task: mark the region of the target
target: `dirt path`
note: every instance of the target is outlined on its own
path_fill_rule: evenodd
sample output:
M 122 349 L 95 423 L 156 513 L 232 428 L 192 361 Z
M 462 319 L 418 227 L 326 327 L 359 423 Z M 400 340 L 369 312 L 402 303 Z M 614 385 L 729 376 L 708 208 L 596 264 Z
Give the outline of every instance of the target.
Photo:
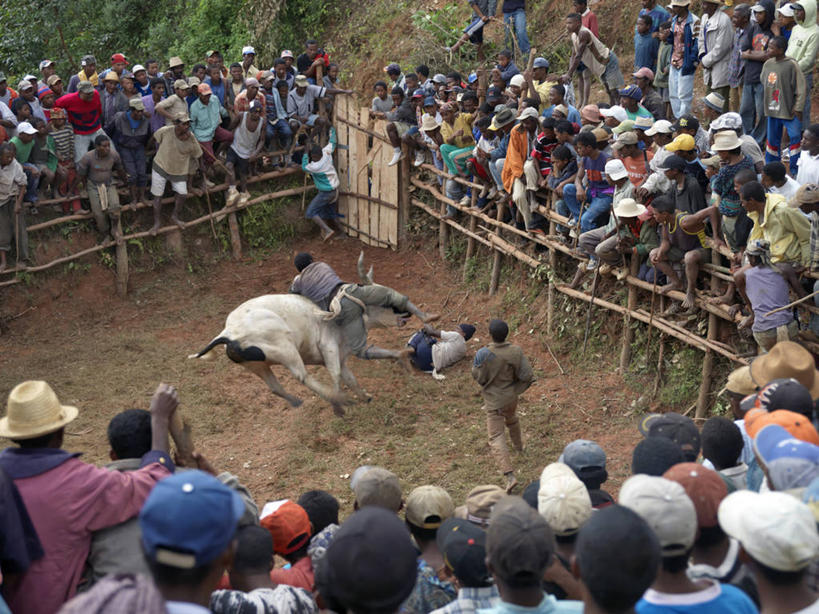
M 43 288 L 16 287 L 4 295 L 3 314 L 22 314 L 0 338 L 0 392 L 5 400 L 10 389 L 23 379 L 46 379 L 65 403 L 80 406 L 80 418 L 68 428 L 67 449 L 85 451 L 84 459 L 101 464 L 107 460 L 106 426 L 111 417 L 125 408 L 148 406 L 150 396 L 159 380 L 179 386 L 183 410 L 193 425 L 196 444 L 218 469 L 236 473 L 261 503 L 274 498 L 295 497 L 308 488 L 325 488 L 337 496 L 347 510 L 352 503 L 347 477 L 361 464 L 380 464 L 396 472 L 407 489 L 425 483 L 441 484 L 460 502 L 475 484 L 501 482 L 489 452 L 477 388 L 468 372 L 473 354 L 486 340 L 487 319 L 503 315 L 504 296 L 492 298 L 461 285 L 459 271 L 448 270 L 430 250 L 388 251 L 365 247 L 366 263 L 374 265 L 376 281 L 407 293 L 420 307 L 443 312 L 442 326 L 450 328 L 465 320 L 479 326 L 467 359 L 449 370 L 443 383 L 417 372 L 407 376 L 395 363 L 349 359 L 353 372 L 374 398 L 371 403 L 351 407 L 345 420 L 336 419 L 328 406 L 280 369 L 276 370 L 286 390 L 306 400 L 297 410 L 269 392 L 262 382 L 228 360 L 221 351 L 215 362 L 185 360 L 187 355 L 200 349 L 222 328 L 226 314 L 243 300 L 264 293 L 286 291 L 294 272 L 291 252 L 275 253 L 260 261 L 216 262 L 208 273 L 189 273 L 184 267 L 168 266 L 160 272 L 135 275 L 127 300 L 114 297 L 112 272 L 95 264 L 86 274 L 51 278 Z M 639 437 L 629 403 L 639 395 L 625 388 L 621 377 L 609 372 L 579 372 L 559 356 L 568 373 L 562 377 L 537 335 L 521 329 L 511 336 L 530 356 L 539 380 L 525 395 L 519 409 L 527 448 L 515 461 L 524 484 L 537 477 L 545 464 L 555 461 L 565 443 L 579 437 L 596 439 L 609 454 L 610 491 L 628 475 L 631 451 Z M 352 240 L 339 240 L 328 246 L 314 240 L 299 247 L 332 264 L 344 279 L 356 280 L 355 262 L 361 245 Z M 419 325 L 413 321 L 407 328 L 375 331 L 370 340 L 387 347 L 401 347 Z

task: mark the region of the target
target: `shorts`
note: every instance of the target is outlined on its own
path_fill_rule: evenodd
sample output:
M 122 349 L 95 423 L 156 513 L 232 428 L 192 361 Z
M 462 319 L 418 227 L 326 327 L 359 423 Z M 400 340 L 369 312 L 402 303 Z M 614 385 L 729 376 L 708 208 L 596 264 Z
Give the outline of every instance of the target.
M 612 51 L 610 51 L 610 56 L 605 68 L 603 75 L 600 78 L 606 88 L 610 90 L 623 88 L 625 84 L 623 76 L 619 66 L 619 62 L 616 54 Z
M 226 162 L 232 164 L 240 176 L 248 175 L 250 170 L 250 164 L 249 159 L 241 158 L 235 150 L 231 147 L 229 147 L 226 156 Z
M 477 23 L 482 21 L 480 18 L 473 14 L 472 20 L 467 28 L 464 29 L 464 33 L 469 34 L 469 39 L 468 39 L 470 43 L 477 45 L 483 43 L 483 27 L 480 27 L 474 30 L 473 29 L 477 24 Z M 468 33 L 471 31 L 469 30 L 473 30 L 471 34 Z
M 753 331 L 753 336 L 759 347 L 765 352 L 771 349 L 778 341 L 777 328 L 774 328 L 761 331 Z M 793 320 L 786 325 L 789 339 L 795 339 L 799 332 L 797 322 Z
M 741 214 L 736 216 L 730 216 L 722 215 L 721 225 L 726 244 L 734 252 L 738 252 L 746 246 L 748 237 L 753 224 L 752 220 L 745 215 Z
M 151 181 L 151 194 L 155 197 L 162 197 L 164 193 L 165 187 L 168 180 L 157 172 L 156 170 L 152 170 Z M 179 195 L 187 195 L 187 180 L 181 181 L 171 181 L 172 190 Z
M 666 257 L 669 262 L 680 262 L 684 259 L 686 252 L 677 247 L 672 246 L 666 254 Z M 701 247 L 689 251 L 696 251 L 700 253 L 701 262 L 706 263 L 710 263 L 710 249 Z
M 412 125 L 407 123 L 401 122 L 393 122 L 399 137 L 400 138 L 406 135 L 410 135 L 418 131 L 417 125 Z M 415 131 L 411 131 L 414 127 Z

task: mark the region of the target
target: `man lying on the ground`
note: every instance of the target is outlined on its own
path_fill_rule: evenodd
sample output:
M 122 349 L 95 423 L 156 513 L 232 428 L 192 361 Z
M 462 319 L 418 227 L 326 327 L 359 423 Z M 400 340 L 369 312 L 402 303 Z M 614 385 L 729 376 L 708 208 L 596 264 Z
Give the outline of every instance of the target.
M 430 372 L 435 379 L 442 380 L 446 377 L 439 372 L 463 358 L 466 354 L 466 343 L 473 335 L 476 328 L 472 325 L 464 323 L 458 326 L 458 330 L 448 331 L 433 328 L 427 324 L 410 338 L 407 344 L 414 351 L 410 356 L 410 361 L 415 367 L 424 372 Z

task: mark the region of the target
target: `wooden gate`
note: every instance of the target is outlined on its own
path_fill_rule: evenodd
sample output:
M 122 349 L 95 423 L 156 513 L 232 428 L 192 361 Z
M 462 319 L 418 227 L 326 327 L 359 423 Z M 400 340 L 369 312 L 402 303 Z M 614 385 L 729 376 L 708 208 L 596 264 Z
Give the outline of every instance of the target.
M 371 120 L 367 107 L 359 107 L 352 96 L 336 96 L 334 103 L 335 124 L 338 139 L 337 158 L 337 167 L 340 183 L 339 212 L 345 216 L 340 220 L 347 230 L 347 234 L 369 245 L 397 249 L 399 237 L 399 165 L 387 166 L 394 152 L 386 136 L 384 120 Z

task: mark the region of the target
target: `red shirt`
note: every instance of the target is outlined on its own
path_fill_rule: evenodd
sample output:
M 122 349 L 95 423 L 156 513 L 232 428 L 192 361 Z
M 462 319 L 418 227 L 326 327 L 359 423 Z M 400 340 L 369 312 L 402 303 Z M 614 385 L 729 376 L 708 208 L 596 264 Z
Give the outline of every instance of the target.
M 312 593 L 314 586 L 314 572 L 311 560 L 309 556 L 305 556 L 295 563 L 289 569 L 279 568 L 271 570 L 270 575 L 271 580 L 277 584 L 283 584 L 304 589 Z
M 588 28 L 593 33 L 595 37 L 599 38 L 599 30 L 598 21 L 596 15 L 588 8 L 581 17 L 582 26 Z
M 65 109 L 67 113 L 69 123 L 72 125 L 75 133 L 83 135 L 92 134 L 101 128 L 101 118 L 102 110 L 100 96 L 99 92 L 95 90 L 91 101 L 86 101 L 80 98 L 79 92 L 64 95 L 56 100 L 54 106 Z

